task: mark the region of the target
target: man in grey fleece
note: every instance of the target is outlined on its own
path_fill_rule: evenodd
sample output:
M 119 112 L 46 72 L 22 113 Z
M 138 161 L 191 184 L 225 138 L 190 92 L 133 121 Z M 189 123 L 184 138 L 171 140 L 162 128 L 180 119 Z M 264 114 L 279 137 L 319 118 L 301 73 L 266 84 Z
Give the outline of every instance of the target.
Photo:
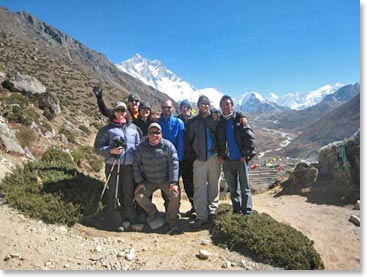
M 162 133 L 161 126 L 157 123 L 151 123 L 148 128 L 148 139 L 139 144 L 135 150 L 133 168 L 135 181 L 138 184 L 135 190 L 135 201 L 148 213 L 147 222 L 151 229 L 158 229 L 166 224 L 170 235 L 179 232 L 177 225 L 177 215 L 179 211 L 179 207 L 181 196 L 180 189 L 178 185 L 179 169 L 179 162 L 176 149 L 170 141 L 162 138 Z M 169 201 L 167 207 L 165 219 L 160 217 L 158 209 L 151 199 L 152 194 L 158 189 L 163 190 Z

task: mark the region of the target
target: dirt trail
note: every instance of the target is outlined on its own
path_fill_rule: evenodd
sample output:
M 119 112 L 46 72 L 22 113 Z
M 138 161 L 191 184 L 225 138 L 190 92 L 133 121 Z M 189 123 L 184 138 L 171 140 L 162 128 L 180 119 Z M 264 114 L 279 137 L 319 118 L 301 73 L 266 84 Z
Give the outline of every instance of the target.
M 172 236 L 160 233 L 130 232 L 121 233 L 109 232 L 79 225 L 69 228 L 62 226 L 45 224 L 40 221 L 27 218 L 7 205 L 0 199 L 0 216 L 1 220 L 0 229 L 0 270 L 18 269 L 25 270 L 33 269 L 82 270 L 94 269 L 169 270 L 240 270 L 248 269 L 259 270 L 273 270 L 271 266 L 255 262 L 250 258 L 214 245 L 211 241 L 208 230 L 195 231 L 189 230 L 187 219 L 181 219 L 180 224 L 185 230 L 184 234 Z M 360 216 L 360 210 L 353 210 L 353 206 L 340 207 L 336 206 L 315 204 L 307 202 L 307 198 L 296 195 L 287 195 L 275 198 L 273 191 L 253 196 L 254 210 L 267 213 L 277 220 L 289 224 L 303 233 L 309 238 L 315 242 L 315 248 L 320 254 L 327 270 L 360 270 L 360 228 L 349 222 L 349 217 L 354 214 Z M 0 177 L 12 169 L 5 157 L 1 157 L 2 161 L 0 165 Z M 208 258 L 203 260 L 198 258 L 199 250 L 206 250 L 211 254 Z M 183 199 L 181 206 L 181 211 L 186 211 L 190 208 L 188 200 Z M 154 201 L 158 204 L 159 209 L 163 211 L 163 203 L 161 197 L 154 197 Z
M 360 218 L 360 210 L 353 210 L 354 206 L 350 205 L 342 207 L 322 204 L 315 204 L 307 202 L 307 198 L 296 195 L 289 195 L 274 197 L 274 192 L 269 192 L 257 195 L 253 199 L 255 209 L 259 212 L 267 213 L 277 220 L 288 224 L 300 231 L 309 238 L 315 242 L 314 247 L 321 256 L 327 270 L 360 270 L 360 242 L 360 228 L 349 221 L 350 215 L 356 215 Z

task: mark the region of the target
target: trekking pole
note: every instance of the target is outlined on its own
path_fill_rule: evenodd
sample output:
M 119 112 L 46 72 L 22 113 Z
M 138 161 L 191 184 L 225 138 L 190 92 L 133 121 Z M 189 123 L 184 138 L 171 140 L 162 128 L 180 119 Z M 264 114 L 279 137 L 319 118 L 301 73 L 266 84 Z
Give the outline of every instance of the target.
M 105 191 L 108 186 L 108 183 L 111 176 L 114 168 L 117 161 L 117 159 L 116 157 L 113 163 L 110 171 L 106 181 L 104 185 L 104 187 L 100 197 L 101 200 L 103 196 Z
M 116 183 L 115 198 L 115 207 L 116 209 L 119 205 L 118 193 L 119 181 L 120 165 L 120 160 L 119 158 L 117 173 Z

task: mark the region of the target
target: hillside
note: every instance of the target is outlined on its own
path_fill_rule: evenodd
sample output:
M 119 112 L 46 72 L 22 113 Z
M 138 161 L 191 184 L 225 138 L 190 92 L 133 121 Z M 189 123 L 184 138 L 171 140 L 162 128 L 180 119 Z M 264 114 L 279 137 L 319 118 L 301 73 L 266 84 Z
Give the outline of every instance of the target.
M 352 135 L 354 133 L 360 128 L 360 94 L 358 94 L 351 99 L 351 100 L 337 108 L 319 120 L 318 120 L 303 130 L 302 134 L 289 144 L 287 148 L 283 151 L 285 155 L 297 155 L 300 153 L 300 149 L 304 149 L 306 145 L 309 152 L 304 152 L 304 154 L 311 155 L 318 155 L 318 149 L 331 142 L 341 140 Z
M 11 92 L 0 86 L 0 103 L 1 115 L 10 115 L 15 104 L 20 106 L 27 123 L 16 121 L 10 122 L 9 127 L 17 131 L 24 126 L 31 126 L 34 131 L 40 135 L 30 150 L 37 158 L 50 144 L 72 149 L 81 145 L 90 145 L 98 128 L 107 121 L 101 117 L 92 90 L 93 86 L 98 85 L 104 89 L 104 98 L 108 106 L 117 100 L 127 100 L 129 93 L 137 93 L 145 101 L 149 101 L 154 110 L 158 109 L 160 101 L 168 96 L 119 70 L 102 54 L 95 51 L 26 12 L 14 13 L 0 7 L 0 83 L 15 77 L 16 72 L 35 78 L 46 87 L 46 92 L 58 97 L 61 113 L 51 119 L 46 117 L 44 111 L 40 110 L 41 104 L 32 97 L 16 92 Z M 75 139 L 70 140 L 66 143 L 60 143 L 58 136 L 66 127 Z M 81 125 L 85 132 L 80 130 Z

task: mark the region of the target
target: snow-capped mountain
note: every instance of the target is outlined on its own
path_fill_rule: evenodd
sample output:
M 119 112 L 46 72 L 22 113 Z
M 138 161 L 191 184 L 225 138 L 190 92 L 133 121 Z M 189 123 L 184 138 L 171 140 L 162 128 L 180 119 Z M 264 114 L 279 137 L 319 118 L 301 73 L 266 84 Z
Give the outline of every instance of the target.
M 117 68 L 127 73 L 158 90 L 165 93 L 177 102 L 179 102 L 185 99 L 195 104 L 200 95 L 206 95 L 211 101 L 213 107 L 219 108 L 219 102 L 223 94 L 214 88 L 197 89 L 189 83 L 178 76 L 170 70 L 165 67 L 160 61 L 156 60 L 151 61 L 137 54 L 132 58 L 115 65 Z M 320 103 L 326 95 L 331 95 L 344 85 L 340 83 L 332 85 L 326 85 L 313 91 L 290 93 L 280 97 L 274 93 L 270 93 L 266 99 L 258 92 L 246 92 L 236 99 L 234 97 L 235 110 L 252 113 L 268 112 L 274 110 L 285 110 L 289 109 L 298 110 L 302 110 Z
M 332 94 L 345 85 L 340 83 L 336 83 L 333 85 L 326 85 L 320 88 L 313 91 L 290 93 L 282 97 L 278 97 L 276 94 L 272 93 L 268 96 L 267 100 L 275 103 L 281 106 L 285 106 L 290 108 L 294 110 L 302 110 L 315 105 L 321 102 L 325 96 Z
M 214 107 L 219 108 L 219 103 L 220 99 L 224 94 L 212 88 L 197 89 L 165 67 L 160 61 L 156 60 L 151 61 L 136 54 L 134 57 L 126 61 L 116 64 L 117 68 L 127 73 L 140 80 L 146 84 L 155 88 L 160 91 L 165 93 L 176 101 L 179 102 L 185 99 L 192 103 L 196 103 L 200 95 L 205 95 L 210 99 L 211 103 Z
M 277 111 L 286 110 L 290 108 L 280 106 L 273 102 L 265 100 L 258 92 L 251 91 L 253 92 L 247 92 L 241 95 L 241 96 L 234 100 L 234 110 L 237 111 L 241 111 L 247 113 L 261 113 L 273 111 Z

